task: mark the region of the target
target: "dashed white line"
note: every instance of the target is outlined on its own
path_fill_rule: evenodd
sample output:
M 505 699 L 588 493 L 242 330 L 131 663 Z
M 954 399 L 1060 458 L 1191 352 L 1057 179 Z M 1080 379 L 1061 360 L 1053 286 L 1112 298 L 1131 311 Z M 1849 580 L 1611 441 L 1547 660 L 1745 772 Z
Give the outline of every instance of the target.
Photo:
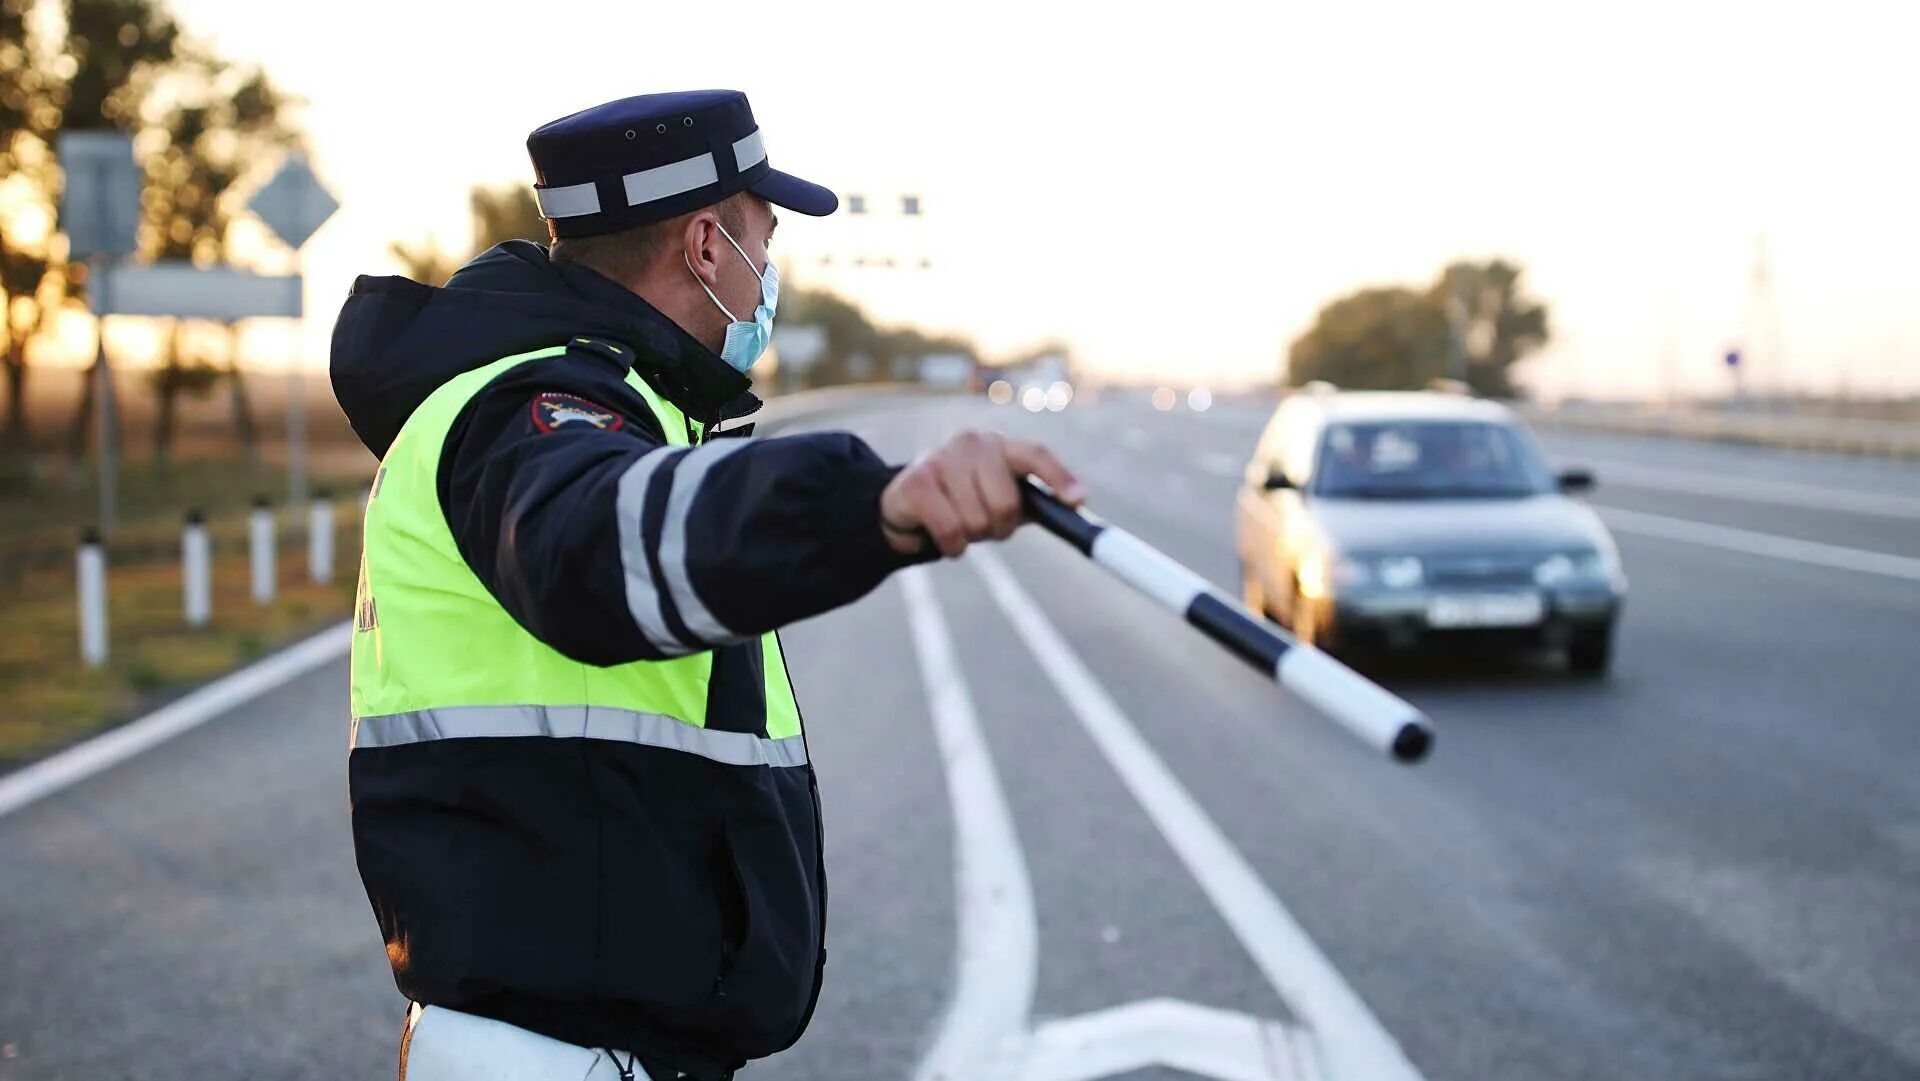
M 1920 558 L 1805 540 L 1779 535 L 1609 507 L 1596 507 L 1596 511 L 1611 529 L 1621 532 L 1702 545 L 1736 552 L 1911 581 L 1920 581 Z
M 1375 1081 L 1414 1081 L 1421 1076 L 1399 1046 L 1235 848 L 1155 754 L 1113 700 L 990 548 L 976 547 L 969 560 L 1060 694 L 1269 981 L 1314 1036 L 1326 1077 Z
M 346 654 L 351 643 L 351 623 L 343 622 L 278 653 L 221 678 L 144 717 L 114 729 L 0 779 L 0 817 L 101 772 Z

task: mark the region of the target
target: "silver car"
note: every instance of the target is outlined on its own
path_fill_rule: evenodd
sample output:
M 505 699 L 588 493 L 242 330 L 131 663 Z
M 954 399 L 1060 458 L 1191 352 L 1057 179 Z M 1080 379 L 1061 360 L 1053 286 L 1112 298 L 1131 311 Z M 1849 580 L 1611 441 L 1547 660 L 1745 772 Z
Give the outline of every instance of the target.
M 1411 649 L 1446 637 L 1563 650 L 1574 673 L 1598 677 L 1610 667 L 1614 630 L 1627 588 L 1613 540 L 1594 512 L 1569 495 L 1592 488 L 1593 476 L 1582 470 L 1551 474 L 1530 431 L 1499 403 L 1444 393 L 1305 391 L 1284 399 L 1259 440 L 1238 499 L 1237 538 L 1245 602 L 1318 647 L 1342 653 L 1364 648 Z

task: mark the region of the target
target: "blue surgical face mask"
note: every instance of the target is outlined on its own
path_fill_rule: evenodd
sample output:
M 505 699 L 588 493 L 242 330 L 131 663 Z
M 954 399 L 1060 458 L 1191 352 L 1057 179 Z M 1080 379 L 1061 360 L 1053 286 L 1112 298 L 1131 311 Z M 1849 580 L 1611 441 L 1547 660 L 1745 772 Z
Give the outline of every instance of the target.
M 726 307 L 699 276 L 694 275 L 711 300 L 732 321 L 727 328 L 720 357 L 743 374 L 761 357 L 770 342 L 778 295 L 778 276 L 776 268 L 770 257 L 764 269 L 756 271 L 761 282 L 761 301 L 755 310 L 752 321 L 741 321 Z M 752 260 L 724 227 L 719 229 L 743 260 L 752 269 Z M 691 262 L 687 260 L 688 268 L 692 272 Z

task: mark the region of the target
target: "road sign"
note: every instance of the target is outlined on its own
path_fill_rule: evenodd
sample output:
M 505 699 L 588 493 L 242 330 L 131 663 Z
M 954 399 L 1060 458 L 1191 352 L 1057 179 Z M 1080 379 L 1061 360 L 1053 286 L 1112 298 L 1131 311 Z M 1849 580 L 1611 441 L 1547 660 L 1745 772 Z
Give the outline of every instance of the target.
M 320 183 L 300 153 L 291 154 L 278 172 L 248 201 L 248 208 L 275 232 L 283 241 L 296 250 L 303 246 L 315 231 L 339 209 L 339 203 Z
M 1738 369 L 1741 362 L 1741 353 L 1737 350 L 1730 350 L 1725 354 L 1724 361 L 1725 365 L 1730 369 Z
M 131 136 L 115 131 L 65 132 L 59 139 L 57 150 L 64 180 L 60 211 L 60 227 L 69 239 L 69 258 L 75 261 L 104 256 L 125 256 L 137 250 L 137 233 L 140 213 L 142 177 L 134 159 Z
M 272 316 L 296 318 L 302 315 L 302 279 L 297 275 L 264 275 L 228 266 L 198 267 L 189 263 L 168 261 L 147 265 L 127 265 L 111 269 L 106 314 L 214 319 L 229 322 L 248 317 Z

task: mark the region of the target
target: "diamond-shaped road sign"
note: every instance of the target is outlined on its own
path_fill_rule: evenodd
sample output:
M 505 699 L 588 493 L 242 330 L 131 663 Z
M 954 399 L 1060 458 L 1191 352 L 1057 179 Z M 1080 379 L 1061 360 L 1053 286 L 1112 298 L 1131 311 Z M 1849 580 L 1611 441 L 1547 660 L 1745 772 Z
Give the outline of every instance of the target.
M 255 193 L 248 203 L 248 208 L 275 232 L 283 241 L 296 250 L 303 246 L 313 233 L 339 209 L 339 203 L 319 182 L 302 154 L 292 154 L 270 180 Z

